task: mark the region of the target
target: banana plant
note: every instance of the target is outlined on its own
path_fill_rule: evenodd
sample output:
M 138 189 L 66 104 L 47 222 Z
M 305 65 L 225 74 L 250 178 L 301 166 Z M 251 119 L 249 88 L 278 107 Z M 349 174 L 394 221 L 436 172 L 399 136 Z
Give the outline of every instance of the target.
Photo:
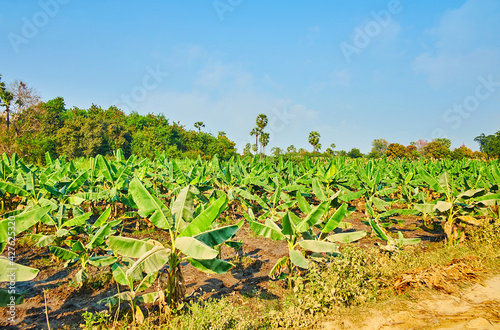
M 48 184 L 44 184 L 45 189 L 50 192 L 57 201 L 59 205 L 64 205 L 70 203 L 73 205 L 79 205 L 83 200 L 76 201 L 72 200 L 69 200 L 72 195 L 82 187 L 87 180 L 90 170 L 86 170 L 68 181 L 61 181 L 55 182 L 53 186 L 51 186 Z
M 70 225 L 85 228 L 85 241 L 81 241 L 75 236 L 71 236 L 64 240 L 64 244 L 72 250 L 69 250 L 61 246 L 54 245 L 49 246 L 49 250 L 58 258 L 66 261 L 63 267 L 70 267 L 78 263 L 81 267 L 75 276 L 76 282 L 81 286 L 88 278 L 88 271 L 87 266 L 89 263 L 96 266 L 101 266 L 106 265 L 105 261 L 100 256 L 94 256 L 93 250 L 97 247 L 104 249 L 105 238 L 116 233 L 113 229 L 121 223 L 121 219 L 108 221 L 112 208 L 108 208 L 95 222 L 92 226 L 86 220 L 87 215 L 75 218 L 66 222 L 71 222 Z M 67 235 L 70 231 L 66 229 L 59 229 L 65 231 Z
M 0 252 L 2 252 L 6 247 L 10 239 L 14 236 L 27 230 L 39 222 L 41 218 L 45 216 L 51 209 L 51 206 L 47 206 L 43 207 L 36 207 L 25 211 L 16 215 L 8 217 L 7 219 L 0 220 Z
M 400 248 L 405 245 L 412 245 L 417 244 L 421 242 L 421 238 L 416 238 L 410 239 L 404 238 L 403 234 L 398 230 L 398 238 L 396 239 L 393 238 L 381 227 L 379 222 L 381 217 L 381 214 L 376 213 L 373 209 L 370 204 L 366 203 L 366 208 L 368 215 L 368 223 L 371 227 L 374 233 L 382 240 L 387 242 L 387 246 L 381 246 L 381 249 L 389 251 L 394 251 Z M 408 210 L 393 210 L 402 212 L 405 211 L 410 211 Z M 409 214 L 409 212 L 406 213 Z
M 138 316 L 144 318 L 143 314 L 137 303 L 153 303 L 161 296 L 158 291 L 142 293 L 147 289 L 153 285 L 157 278 L 159 271 L 153 271 L 149 274 L 144 276 L 130 268 L 135 264 L 131 258 L 120 258 L 107 256 L 98 261 L 94 259 L 94 264 L 99 264 L 99 266 L 109 265 L 111 263 L 112 272 L 114 280 L 119 284 L 127 287 L 128 291 L 118 293 L 112 296 L 102 299 L 97 302 L 99 305 L 104 304 L 111 308 L 123 301 L 130 302 L 134 323 Z M 141 252 L 149 248 L 154 249 L 154 243 L 143 241 L 143 249 L 139 248 L 135 253 L 129 250 L 129 254 L 133 254 L 139 258 L 137 251 Z
M 25 201 L 24 205 L 28 206 L 40 205 L 40 201 L 49 193 L 36 182 L 38 181 L 34 173 L 30 171 L 27 175 L 18 174 L 16 178 L 16 182 L 0 181 L 0 189 L 12 195 L 22 197 Z
M 54 216 L 50 214 L 48 214 L 43 218 L 46 225 L 54 227 L 54 234 L 43 234 L 38 233 L 29 235 L 36 242 L 36 246 L 41 247 L 47 246 L 53 244 L 60 247 L 68 235 L 75 234 L 75 227 L 83 226 L 93 213 L 89 212 L 75 217 L 71 219 L 69 219 L 68 211 L 64 205 L 61 205 Z
M 464 233 L 455 226 L 455 222 L 458 218 L 458 215 L 463 212 L 470 213 L 475 209 L 478 204 L 473 205 L 465 203 L 466 200 L 471 200 L 477 197 L 483 196 L 486 192 L 484 188 L 468 190 L 460 193 L 456 184 L 449 173 L 444 171 L 437 180 L 433 177 L 422 167 L 419 168 L 419 173 L 423 180 L 428 184 L 431 189 L 442 196 L 436 203 L 433 210 L 437 213 L 441 213 L 446 215 L 446 222 L 444 226 L 444 230 L 447 240 L 450 245 L 461 241 Z
M 136 158 L 137 157 L 130 157 L 125 163 L 119 162 L 114 163 L 109 163 L 101 154 L 96 157 L 98 171 L 105 179 L 103 186 L 107 188 L 102 190 L 100 197 L 112 205 L 114 212 L 114 216 L 116 219 L 118 211 L 116 203 L 120 202 L 126 205 L 129 204 L 127 199 L 129 180 L 132 174 L 132 165 Z
M 197 190 L 192 186 L 188 185 L 181 190 L 169 209 L 155 196 L 150 193 L 138 179 L 134 178 L 131 182 L 130 189 L 133 199 L 139 210 L 139 214 L 144 217 L 149 217 L 149 221 L 159 228 L 168 232 L 171 240 L 166 245 L 160 244 L 146 244 L 140 240 L 122 237 L 110 237 L 107 241 L 108 246 L 118 255 L 130 258 L 138 258 L 126 273 L 138 280 L 143 272 L 148 276 L 167 266 L 167 283 L 165 287 L 166 295 L 165 300 L 168 305 L 177 305 L 184 297 L 185 290 L 182 278 L 181 262 L 185 260 L 192 264 L 196 269 L 213 274 L 223 274 L 232 268 L 233 264 L 217 258 L 219 252 L 213 248 L 228 240 L 235 235 L 243 223 L 212 229 L 212 224 L 227 207 L 227 199 L 224 195 L 216 200 L 197 215 L 194 214 L 194 196 Z
M 288 268 L 289 282 L 291 286 L 291 276 L 295 267 L 306 269 L 309 267 L 309 262 L 302 252 L 296 249 L 299 247 L 306 251 L 317 253 L 328 253 L 334 256 L 338 251 L 338 244 L 322 240 L 323 236 L 327 234 L 337 227 L 345 214 L 347 207 L 346 203 L 334 213 L 323 225 L 321 233 L 319 237 L 315 236 L 311 229 L 314 225 L 322 224 L 322 217 L 329 212 L 329 202 L 325 201 L 310 210 L 305 218 L 301 219 L 292 212 L 288 210 L 282 220 L 282 227 L 280 227 L 270 218 L 266 219 L 264 223 L 258 222 L 251 211 L 249 209 L 249 215 L 244 214 L 248 221 L 250 229 L 258 235 L 278 241 L 286 240 L 289 252 L 288 255 L 280 258 L 272 268 L 269 274 L 271 278 L 278 276 L 282 279 L 285 275 L 280 271 L 284 268 Z
M 387 233 L 375 220 L 369 218 L 369 223 L 373 230 L 380 239 L 387 242 L 387 246 L 380 246 L 382 250 L 391 251 L 395 251 L 401 249 L 405 245 L 412 245 L 419 244 L 422 240 L 419 238 L 404 238 L 403 234 L 398 230 L 398 237 L 394 238 Z

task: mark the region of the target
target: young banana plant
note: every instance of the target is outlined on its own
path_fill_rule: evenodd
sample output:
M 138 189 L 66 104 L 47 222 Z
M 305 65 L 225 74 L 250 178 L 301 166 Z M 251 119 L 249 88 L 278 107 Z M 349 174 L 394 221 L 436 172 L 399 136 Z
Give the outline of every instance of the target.
M 381 249 L 388 251 L 395 251 L 399 249 L 405 245 L 412 245 L 417 244 L 421 242 L 421 238 L 409 238 L 411 239 L 404 238 L 403 234 L 399 230 L 397 239 L 392 238 L 379 224 L 380 214 L 376 214 L 369 204 L 367 202 L 366 207 L 369 217 L 368 221 L 375 234 L 381 239 L 387 242 L 387 246 L 381 246 Z
M 144 272 L 147 276 L 151 276 L 167 265 L 167 278 L 164 286 L 166 303 L 172 306 L 176 305 L 184 298 L 185 290 L 181 267 L 181 261 L 186 260 L 196 268 L 207 273 L 222 274 L 233 268 L 233 264 L 217 258 L 219 252 L 214 248 L 234 236 L 244 222 L 234 225 L 211 229 L 212 224 L 227 207 L 227 199 L 224 195 L 216 200 L 197 215 L 194 214 L 194 202 L 195 188 L 189 185 L 183 188 L 172 203 L 170 210 L 155 196 L 150 193 L 136 177 L 131 181 L 130 189 L 133 199 L 139 210 L 139 214 L 144 217 L 149 217 L 149 221 L 159 228 L 168 232 L 171 241 L 164 245 L 157 242 L 155 244 L 136 239 L 123 237 L 110 237 L 106 242 L 114 253 L 121 256 L 136 259 L 126 272 L 127 275 L 139 279 Z
M 104 266 L 105 262 L 102 257 L 94 256 L 93 248 L 100 247 L 104 249 L 103 245 L 107 237 L 116 233 L 113 229 L 121 223 L 121 219 L 108 221 L 112 208 L 108 208 L 96 221 L 92 226 L 86 220 L 90 214 L 69 220 L 71 226 L 77 226 L 77 228 L 83 228 L 85 232 L 86 241 L 82 241 L 76 238 L 69 237 L 62 242 L 72 250 L 69 250 L 57 245 L 50 246 L 49 249 L 56 257 L 66 261 L 64 267 L 70 267 L 78 263 L 82 267 L 75 276 L 76 282 L 81 286 L 88 278 L 88 273 L 87 266 L 89 263 L 96 266 Z M 58 231 L 64 231 L 67 236 L 71 231 L 63 228 Z M 49 239 L 45 239 L 47 242 Z
M 280 227 L 271 219 L 266 219 L 264 223 L 257 222 L 251 211 L 248 216 L 244 214 L 249 223 L 249 227 L 257 234 L 278 241 L 286 240 L 288 246 L 289 254 L 278 260 L 271 270 L 269 276 L 283 278 L 284 274 L 280 271 L 284 268 L 288 268 L 288 275 L 291 276 L 295 267 L 306 269 L 309 267 L 309 262 L 302 252 L 296 249 L 299 247 L 306 251 L 317 253 L 327 253 L 335 256 L 338 252 L 338 246 L 335 242 L 343 242 L 355 240 L 363 237 L 367 233 L 357 233 L 350 236 L 345 236 L 332 235 L 325 238 L 330 242 L 324 240 L 325 236 L 336 228 L 343 218 L 347 210 L 347 204 L 343 204 L 336 212 L 324 222 L 323 217 L 329 213 L 329 201 L 326 201 L 313 208 L 308 205 L 310 210 L 305 218 L 301 219 L 292 212 L 288 210 L 282 220 L 282 227 Z M 311 230 L 313 226 L 320 226 L 321 232 L 317 237 Z M 303 208 L 306 208 L 304 201 L 299 201 L 299 205 L 303 203 Z
M 432 190 L 438 193 L 442 196 L 434 205 L 434 212 L 444 214 L 446 215 L 446 222 L 444 228 L 447 240 L 449 245 L 459 242 L 463 237 L 463 232 L 457 229 L 455 222 L 462 217 L 458 216 L 462 213 L 471 213 L 479 204 L 474 205 L 465 203 L 466 201 L 483 196 L 487 191 L 483 188 L 471 189 L 460 193 L 457 184 L 449 173 L 445 171 L 440 175 L 439 179 L 436 179 L 432 176 L 422 167 L 419 168 L 419 173 L 425 183 L 427 183 Z

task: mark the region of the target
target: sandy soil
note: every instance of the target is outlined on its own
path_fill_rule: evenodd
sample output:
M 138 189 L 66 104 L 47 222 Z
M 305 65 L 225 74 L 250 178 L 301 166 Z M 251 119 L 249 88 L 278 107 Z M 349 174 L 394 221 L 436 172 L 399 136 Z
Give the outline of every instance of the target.
M 433 294 L 426 297 L 420 297 L 413 302 L 408 303 L 405 308 L 380 312 L 368 311 L 369 316 L 363 323 L 357 323 L 346 320 L 322 323 L 324 329 L 351 329 L 384 330 L 435 329 L 485 329 L 500 329 L 500 276 L 496 276 L 456 294 Z

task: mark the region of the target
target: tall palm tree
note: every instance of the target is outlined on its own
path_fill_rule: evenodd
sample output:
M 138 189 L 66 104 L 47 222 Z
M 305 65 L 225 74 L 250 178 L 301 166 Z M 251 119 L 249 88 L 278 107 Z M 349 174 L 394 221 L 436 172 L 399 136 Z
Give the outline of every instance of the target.
M 321 146 L 319 143 L 320 134 L 319 133 L 315 131 L 311 131 L 309 134 L 309 138 L 308 139 L 309 143 L 313 146 L 314 150 L 314 151 L 318 151 L 321 147 Z M 319 145 L 319 149 L 318 147 Z
M 270 134 L 265 132 L 262 132 L 259 139 L 263 150 L 263 154 L 265 155 L 265 148 L 268 144 L 269 142 L 269 138 Z
M 0 106 L 1 106 L 5 107 L 6 117 L 7 129 L 9 129 L 10 125 L 10 104 L 13 99 L 13 95 L 11 92 L 4 89 L 0 87 L 0 99 L 2 102 L 1 101 Z
M 259 114 L 256 119 L 256 124 L 258 128 L 262 131 L 264 130 L 268 123 L 268 119 L 266 115 L 264 114 Z
M 258 129 L 260 130 L 261 134 L 267 125 L 268 123 L 268 119 L 266 115 L 264 114 L 259 114 L 256 119 L 256 124 Z M 261 145 L 261 153 L 263 152 L 262 147 L 262 142 Z
M 257 127 L 253 129 L 252 130 L 250 133 L 251 136 L 255 135 L 256 141 L 256 145 L 258 149 L 258 140 L 259 136 L 262 132 L 263 131 L 259 128 Z
M 200 122 L 195 122 L 194 125 L 194 127 L 198 129 L 200 134 L 201 130 L 201 127 L 205 127 L 205 124 L 203 122 L 199 121 Z

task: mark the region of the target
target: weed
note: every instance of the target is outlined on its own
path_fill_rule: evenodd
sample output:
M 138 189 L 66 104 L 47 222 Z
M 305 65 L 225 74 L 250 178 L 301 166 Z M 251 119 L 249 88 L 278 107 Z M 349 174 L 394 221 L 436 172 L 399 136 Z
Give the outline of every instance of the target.
M 91 288 L 94 290 L 99 290 L 103 288 L 110 282 L 112 278 L 112 274 L 108 272 L 106 273 L 101 273 L 96 276 L 89 278 L 88 282 L 86 284 Z
M 204 301 L 200 301 L 192 304 L 189 308 L 189 312 L 170 320 L 168 326 L 172 329 L 225 329 L 246 329 L 250 328 L 251 322 L 249 319 L 245 318 L 242 312 L 242 307 L 233 305 L 226 299 L 222 299 L 218 301 L 211 299 Z
M 332 258 L 326 262 L 312 264 L 305 278 L 301 277 L 294 278 L 293 296 L 288 297 L 290 303 L 311 314 L 319 312 L 325 312 L 335 306 L 347 306 L 358 305 L 375 298 L 377 291 L 381 285 L 378 279 L 381 274 L 377 261 L 377 257 L 378 253 L 368 251 L 364 251 L 359 248 L 350 247 L 339 257 Z
M 82 315 L 85 321 L 85 324 L 80 325 L 81 328 L 85 330 L 92 330 L 104 328 L 105 325 L 109 324 L 111 320 L 111 316 L 108 311 L 97 312 L 95 313 L 90 312 L 86 311 Z
M 69 286 L 73 288 L 79 288 L 80 286 L 81 285 L 74 280 L 69 280 L 68 283 Z
M 33 266 L 37 268 L 42 268 L 52 266 L 56 263 L 53 258 L 49 257 L 40 257 L 42 258 L 33 260 Z

